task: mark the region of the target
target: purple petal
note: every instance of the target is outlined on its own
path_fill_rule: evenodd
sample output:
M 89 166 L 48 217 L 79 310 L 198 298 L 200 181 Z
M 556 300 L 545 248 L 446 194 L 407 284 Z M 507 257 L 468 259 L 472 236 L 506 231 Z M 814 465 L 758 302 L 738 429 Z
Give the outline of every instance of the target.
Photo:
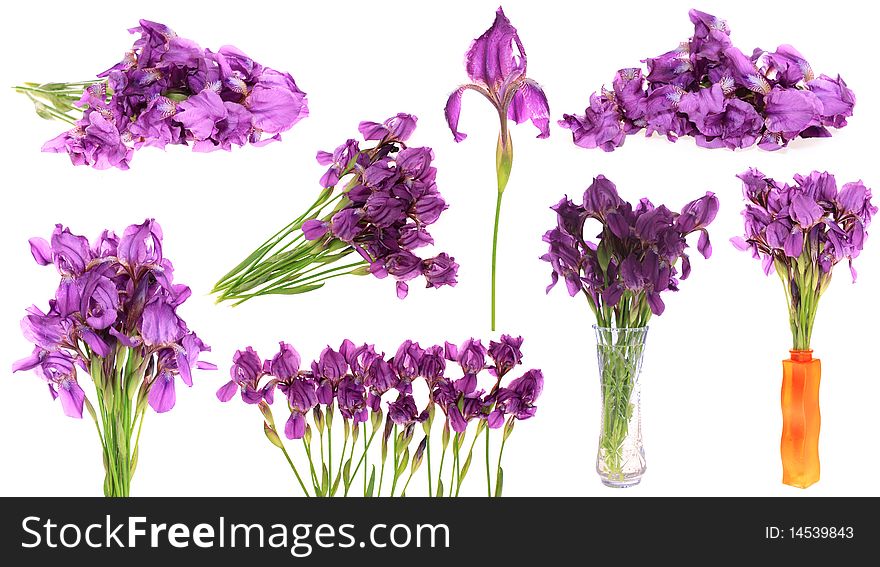
M 397 297 L 400 299 L 404 299 L 407 297 L 409 288 L 407 283 L 398 280 L 396 287 L 397 293 Z
M 322 238 L 328 231 L 330 226 L 327 222 L 315 219 L 305 221 L 302 226 L 302 231 L 306 240 L 312 241 Z
M 217 398 L 222 402 L 226 402 L 232 399 L 238 389 L 237 384 L 233 381 L 229 381 L 216 392 Z
M 304 436 L 305 432 L 306 421 L 302 414 L 294 412 L 290 416 L 285 425 L 285 434 L 288 439 L 300 439 Z
M 739 250 L 744 251 L 748 250 L 751 246 L 741 237 L 736 236 L 730 239 L 731 244 Z
M 83 328 L 80 333 L 83 340 L 92 350 L 96 354 L 101 357 L 107 357 L 110 353 L 110 348 L 105 341 L 91 330 L 86 328 Z
M 42 355 L 43 351 L 39 348 L 35 348 L 33 352 L 29 357 L 16 361 L 12 366 L 12 372 L 25 371 L 33 369 L 41 363 L 43 357 Z
M 204 361 L 199 361 L 196 363 L 196 367 L 200 370 L 207 370 L 209 371 L 218 369 L 218 366 L 216 364 Z
M 32 255 L 37 263 L 44 266 L 52 263 L 52 250 L 50 244 L 43 238 L 36 237 L 30 239 L 29 242 Z
M 206 89 L 195 95 L 190 97 L 179 104 L 179 111 L 175 116 L 175 120 L 179 121 L 198 140 L 205 140 L 211 138 L 217 130 L 217 123 L 227 118 L 227 110 L 221 97 L 212 90 Z
M 665 309 L 665 305 L 659 293 L 652 293 L 647 294 L 647 299 L 651 310 L 654 315 L 662 315 Z
M 820 218 L 824 215 L 824 211 L 813 198 L 807 195 L 798 193 L 794 195 L 791 200 L 791 216 L 803 229 L 808 229 L 817 223 Z
M 712 252 L 712 248 L 709 237 L 708 233 L 705 229 L 701 229 L 697 247 L 699 252 L 703 257 L 707 259 L 711 257 Z
M 62 408 L 67 417 L 82 418 L 83 408 L 85 396 L 84 392 L 75 380 L 67 378 L 61 381 L 58 385 L 58 394 L 61 400 Z
M 538 128 L 540 132 L 537 138 L 549 138 L 549 107 L 545 93 L 537 83 L 530 79 L 526 79 L 514 96 L 508 110 L 508 116 L 518 124 L 528 119 Z
M 253 123 L 254 127 L 268 134 L 276 134 L 286 131 L 308 114 L 305 95 L 282 88 L 268 88 L 257 85 L 247 97 L 246 106 L 253 116 Z
M 460 115 L 462 94 L 467 87 L 462 86 L 455 90 L 449 97 L 445 109 L 445 116 L 449 127 L 454 137 L 455 142 L 460 142 L 467 138 L 467 134 L 459 131 L 458 126 Z
M 132 348 L 140 346 L 143 343 L 139 337 L 129 337 L 112 327 L 109 328 L 109 333 L 125 346 Z
M 798 133 L 810 126 L 819 116 L 821 111 L 821 103 L 816 95 L 809 91 L 775 88 L 765 98 L 766 125 L 769 132 Z
M 172 409 L 176 402 L 176 396 L 173 375 L 167 372 L 162 372 L 153 383 L 148 396 L 149 405 L 158 413 L 163 413 Z
M 490 429 L 498 429 L 503 425 L 504 421 L 504 415 L 502 411 L 498 409 L 494 409 L 488 417 L 487 422 Z
M 783 249 L 787 257 L 796 258 L 800 256 L 803 250 L 804 244 L 804 231 L 795 226 L 791 233 L 786 238 L 783 245 Z
M 179 350 L 176 355 L 176 359 L 178 368 L 181 378 L 189 388 L 193 385 L 191 369 L 190 363 L 188 359 L 186 351 Z
M 526 56 L 516 30 L 499 7 L 496 13 L 496 17 L 491 27 L 482 35 L 473 42 L 466 55 L 466 71 L 472 81 L 483 84 L 493 91 L 499 91 L 504 84 L 508 85 L 526 73 Z

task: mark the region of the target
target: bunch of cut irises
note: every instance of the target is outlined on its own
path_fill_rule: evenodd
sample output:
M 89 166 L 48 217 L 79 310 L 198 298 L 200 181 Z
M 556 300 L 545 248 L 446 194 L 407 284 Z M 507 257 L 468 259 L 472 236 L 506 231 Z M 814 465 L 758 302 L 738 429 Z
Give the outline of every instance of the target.
M 501 496 L 505 474 L 501 464 L 504 449 L 517 421 L 531 418 L 537 412 L 535 403 L 544 387 L 541 370 L 530 370 L 511 380 L 507 377 L 522 360 L 522 339 L 504 335 L 487 348 L 472 338 L 457 346 L 450 343 L 423 348 L 411 340 L 404 341 L 392 357 L 376 351 L 374 346 L 345 340 L 338 350 L 328 347 L 305 369 L 298 351 L 283 341 L 277 354 L 264 361 L 251 346 L 235 353 L 229 382 L 216 393 L 220 401 L 230 401 L 238 391 L 243 402 L 257 406 L 262 414 L 264 432 L 269 441 L 283 453 L 304 496 L 405 496 L 417 489 L 435 497 L 458 496 L 474 460 L 474 448 L 480 440 L 485 448 L 486 495 Z M 491 432 L 498 430 L 501 439 L 496 457 L 491 451 Z M 284 405 L 285 423 L 277 423 L 272 409 Z M 283 441 L 282 434 L 289 440 L 299 440 L 302 448 L 296 452 Z M 442 418 L 435 428 L 438 407 Z M 457 370 L 447 367 L 447 361 L 455 363 Z M 426 468 L 426 475 L 419 478 L 419 471 Z

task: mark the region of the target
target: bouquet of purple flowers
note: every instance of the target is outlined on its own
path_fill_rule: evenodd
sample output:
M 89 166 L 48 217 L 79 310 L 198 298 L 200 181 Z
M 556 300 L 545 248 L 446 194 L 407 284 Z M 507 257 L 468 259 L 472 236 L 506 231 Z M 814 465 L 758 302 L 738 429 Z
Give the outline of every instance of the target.
M 628 486 L 638 482 L 644 470 L 644 458 L 640 438 L 630 436 L 630 423 L 639 427 L 636 385 L 643 355 L 648 322 L 653 315 L 661 315 L 666 308 L 661 295 L 668 291 L 678 291 L 680 282 L 690 275 L 691 267 L 686 237 L 699 232 L 697 250 L 707 259 L 712 250 L 706 227 L 715 219 L 719 206 L 718 199 L 710 192 L 684 206 L 679 214 L 662 205 L 656 207 L 645 197 L 635 206 L 621 199 L 613 183 L 600 174 L 586 190 L 581 204 L 564 197 L 553 209 L 557 215 L 557 226 L 543 235 L 550 249 L 541 259 L 550 263 L 552 270 L 548 293 L 562 278 L 571 297 L 584 293 L 597 321 L 596 330 L 603 396 L 603 422 L 597 468 L 605 483 L 614 486 Z M 599 222 L 598 242 L 591 241 L 585 235 L 590 220 Z
M 175 379 L 179 376 L 187 386 L 192 386 L 192 368 L 215 369 L 214 365 L 199 361 L 200 354 L 210 350 L 176 313 L 192 292 L 186 285 L 174 284 L 172 263 L 163 255 L 161 228 L 154 220 L 147 220 L 143 224 L 129 226 L 120 238 L 106 229 L 91 246 L 85 237 L 76 235 L 58 224 L 49 242 L 39 237 L 30 240 L 31 252 L 40 265 L 54 264 L 62 280 L 46 313 L 32 305 L 21 324 L 24 336 L 35 345 L 32 355 L 15 363 L 12 371 L 33 370 L 46 381 L 53 399 L 60 399 L 64 414 L 81 419 L 84 407 L 94 420 L 101 441 L 105 471 L 104 492 L 106 496 L 128 496 L 138 460 L 138 443 L 147 405 L 160 414 L 175 406 Z M 89 375 L 94 383 L 98 407 L 97 412 L 79 383 L 77 369 Z
M 486 349 L 479 340 L 469 339 L 459 346 L 448 343 L 424 349 L 407 339 L 391 358 L 377 352 L 371 344 L 358 346 L 346 339 L 337 351 L 329 346 L 309 365 L 303 368 L 300 356 L 291 345 L 281 342 L 278 354 L 264 361 L 251 347 L 235 353 L 230 373 L 232 379 L 216 393 L 221 402 L 230 401 L 238 391 L 243 402 L 258 406 L 264 418 L 264 432 L 270 442 L 282 451 L 305 496 L 321 496 L 348 495 L 361 473 L 364 497 L 382 496 L 390 443 L 390 488 L 386 496 L 405 496 L 414 476 L 426 459 L 428 496 L 457 496 L 470 467 L 477 439 L 485 433 L 487 495 L 501 496 L 503 484 L 502 454 L 516 421 L 532 418 L 544 384 L 541 370 L 530 370 L 514 380 L 504 380 L 522 360 L 522 339 L 504 335 Z M 281 436 L 271 408 L 279 394 L 284 402 L 284 438 L 300 441 L 309 468 L 304 480 Z M 435 477 L 432 468 L 433 425 L 437 408 L 444 414 L 439 465 Z M 490 431 L 502 429 L 493 490 L 490 472 Z M 334 421 L 338 444 L 339 428 L 337 414 L 341 416 L 342 446 L 338 458 L 333 458 Z M 371 464 L 370 449 L 381 431 L 381 449 L 377 464 Z M 444 481 L 443 473 L 451 441 L 451 462 L 449 477 Z M 411 446 L 419 425 L 421 439 L 411 453 Z M 480 377 L 489 377 L 490 389 L 480 388 Z M 456 363 L 461 373 L 452 373 L 446 362 Z M 469 429 L 473 432 L 467 452 L 463 454 Z M 314 447 L 316 431 L 318 449 Z
M 226 150 L 249 143 L 260 146 L 280 139 L 280 134 L 308 115 L 306 96 L 297 86 L 292 76 L 261 65 L 233 46 L 224 46 L 214 52 L 178 35 L 164 24 L 141 19 L 139 26 L 128 31 L 141 34 L 122 61 L 98 75 L 98 80 L 70 83 L 27 83 L 15 88 L 30 97 L 41 117 L 69 122 L 74 128 L 45 143 L 43 151 L 69 154 L 73 165 L 89 165 L 97 169 L 118 168 L 127 170 L 134 151 L 146 146 L 192 145 L 194 151 Z
M 328 168 L 320 180 L 322 189 L 316 201 L 301 215 L 274 235 L 220 280 L 214 289 L 219 301 L 233 301 L 236 305 L 256 296 L 271 294 L 297 294 L 319 289 L 329 280 L 340 276 L 372 274 L 380 279 L 390 275 L 396 282 L 397 294 L 402 300 L 409 292 L 408 282 L 419 276 L 424 276 L 428 289 L 455 285 L 458 265 L 446 252 L 431 258 L 422 258 L 413 251 L 435 242 L 426 228 L 437 221 L 447 206 L 437 188 L 433 151 L 427 147 L 408 147 L 405 143 L 416 128 L 417 117 L 406 114 L 399 114 L 381 123 L 364 121 L 360 123 L 359 130 L 365 141 L 376 141 L 372 147 L 364 148 L 352 138 L 331 152 L 318 151 L 317 161 Z
M 696 10 L 691 10 L 689 16 L 695 27 L 694 35 L 674 50 L 646 60 L 648 72 L 645 77 L 641 68 L 620 69 L 613 80 L 611 89 L 592 94 L 583 116 L 566 114 L 558 124 L 572 131 L 574 143 L 578 146 L 612 151 L 623 144 L 626 136 L 645 129 L 648 136 L 656 132 L 674 142 L 680 136 L 693 136 L 699 146 L 710 148 L 743 148 L 756 144 L 764 150 L 777 150 L 796 138 L 830 137 L 829 127 L 842 128 L 853 113 L 856 97 L 840 77 L 816 76 L 806 59 L 791 45 L 780 45 L 774 53 L 757 48 L 747 55 L 731 43 L 730 30 L 726 21 Z
M 872 193 L 861 181 L 846 183 L 839 190 L 834 175 L 814 171 L 807 175 L 794 175 L 794 184 L 779 183 L 754 168 L 737 176 L 743 181 L 743 192 L 747 203 L 743 214 L 745 221 L 745 236 L 730 239 L 739 250 L 750 250 L 754 258 L 761 260 L 765 275 L 776 271 L 782 281 L 788 305 L 794 350 L 809 350 L 819 300 L 830 283 L 833 266 L 843 260 L 848 260 L 854 283 L 857 275 L 852 262 L 862 251 L 867 234 L 866 230 L 879 208 L 871 203 Z

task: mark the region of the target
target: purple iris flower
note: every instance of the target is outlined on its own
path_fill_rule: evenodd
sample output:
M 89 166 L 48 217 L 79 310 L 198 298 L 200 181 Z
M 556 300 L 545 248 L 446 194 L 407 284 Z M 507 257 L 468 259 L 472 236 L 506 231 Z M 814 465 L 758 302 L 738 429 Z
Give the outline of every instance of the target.
M 514 337 L 504 334 L 499 341 L 490 341 L 490 346 L 487 353 L 494 363 L 494 370 L 499 380 L 508 372 L 522 362 L 522 356 L 521 347 L 523 343 L 523 337 Z
M 612 325 L 615 321 L 629 326 L 646 324 L 652 314 L 659 315 L 666 309 L 660 293 L 678 290 L 679 278 L 687 279 L 691 271 L 690 259 L 686 252 L 688 235 L 698 233 L 697 249 L 707 259 L 712 251 L 707 227 L 716 218 L 719 207 L 718 198 L 711 192 L 685 205 L 679 214 L 662 205 L 655 206 L 647 199 L 641 199 L 635 207 L 621 199 L 614 184 L 600 174 L 585 191 L 581 206 L 566 197 L 550 209 L 556 212 L 556 227 L 546 232 L 543 239 L 549 246 L 548 253 L 540 258 L 552 265 L 551 280 L 548 293 L 562 277 L 571 296 L 584 292 L 600 321 L 600 326 Z M 587 219 L 598 221 L 602 226 L 598 242 L 588 241 L 584 234 Z M 708 108 L 715 103 L 708 101 L 694 101 L 694 109 L 702 104 Z M 619 319 L 626 312 L 628 320 Z M 626 304 L 621 304 L 626 294 Z M 498 424 L 495 416 L 492 424 Z
M 359 125 L 358 130 L 366 140 L 378 140 L 383 141 L 394 140 L 404 142 L 409 138 L 416 128 L 418 118 L 410 114 L 400 113 L 388 119 L 382 123 L 367 121 L 362 121 Z
M 530 370 L 520 377 L 513 380 L 507 387 L 500 390 L 497 397 L 497 403 L 504 408 L 505 413 L 512 415 L 517 419 L 522 420 L 528 419 L 534 416 L 536 412 L 535 402 L 542 392 L 544 380 L 542 372 L 538 370 Z
M 368 417 L 368 408 L 366 402 L 366 390 L 364 384 L 360 381 L 351 376 L 345 376 L 340 380 L 336 396 L 340 412 L 345 419 L 351 419 L 354 426 L 366 421 Z
M 241 390 L 242 400 L 249 404 L 259 403 L 264 397 L 264 391 L 258 388 L 259 382 L 263 375 L 263 361 L 252 347 L 248 347 L 243 351 L 236 351 L 233 360 L 233 365 L 230 370 L 231 381 L 220 388 L 217 393 L 217 397 L 222 401 L 229 401 L 234 395 L 237 389 Z
M 99 395 L 97 404 L 114 398 L 117 404 L 135 403 L 118 389 L 127 383 L 132 397 L 137 390 L 156 412 L 163 413 L 173 408 L 176 401 L 174 382 L 179 375 L 187 386 L 192 386 L 192 369 L 216 369 L 212 364 L 199 360 L 201 354 L 210 350 L 176 313 L 177 308 L 192 294 L 187 286 L 174 283 L 171 263 L 162 256 L 162 231 L 158 223 L 150 218 L 141 224 L 128 226 L 121 239 L 109 230 L 103 230 L 91 246 L 86 239 L 57 224 L 50 240 L 32 238 L 29 242 L 32 255 L 40 265 L 53 264 L 62 278 L 46 313 L 35 307 L 30 307 L 21 323 L 23 334 L 36 346 L 31 356 L 16 363 L 13 370 L 33 369 L 48 381 L 54 397 L 61 397 L 64 412 L 80 418 L 86 395 L 77 382 L 75 365 L 88 373 L 100 367 L 103 375 L 93 376 Z M 124 370 L 127 381 L 107 380 L 107 376 L 120 376 Z M 121 360 L 128 360 L 126 369 L 116 368 Z M 112 415 L 120 406 L 101 409 Z
M 500 7 L 492 26 L 481 36 L 473 42 L 466 55 L 466 71 L 472 83 L 461 86 L 449 96 L 445 111 L 447 122 L 456 142 L 464 140 L 467 136 L 458 129 L 462 95 L 465 90 L 473 90 L 485 96 L 496 109 L 501 119 L 502 140 L 506 139 L 507 119 L 512 119 L 518 124 L 530 119 L 539 130 L 538 138 L 547 138 L 549 134 L 549 109 L 546 96 L 538 84 L 526 76 L 527 58 L 516 30 L 504 14 Z

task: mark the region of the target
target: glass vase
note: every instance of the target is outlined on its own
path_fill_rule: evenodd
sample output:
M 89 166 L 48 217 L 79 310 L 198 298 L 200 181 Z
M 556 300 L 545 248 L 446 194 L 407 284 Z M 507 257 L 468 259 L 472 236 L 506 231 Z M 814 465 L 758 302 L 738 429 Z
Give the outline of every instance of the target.
M 783 361 L 783 380 L 781 394 L 783 425 L 781 444 L 781 455 L 783 467 L 783 484 L 805 489 L 820 479 L 820 466 L 818 446 L 821 421 L 819 402 L 819 390 L 821 375 L 821 360 L 812 358 L 812 350 L 791 350 L 789 359 Z
M 639 379 L 648 327 L 634 328 L 610 328 L 593 325 L 596 336 L 602 402 L 601 423 L 596 469 L 603 483 L 607 486 L 621 488 L 633 486 L 639 483 L 646 469 L 646 463 L 641 431 Z

